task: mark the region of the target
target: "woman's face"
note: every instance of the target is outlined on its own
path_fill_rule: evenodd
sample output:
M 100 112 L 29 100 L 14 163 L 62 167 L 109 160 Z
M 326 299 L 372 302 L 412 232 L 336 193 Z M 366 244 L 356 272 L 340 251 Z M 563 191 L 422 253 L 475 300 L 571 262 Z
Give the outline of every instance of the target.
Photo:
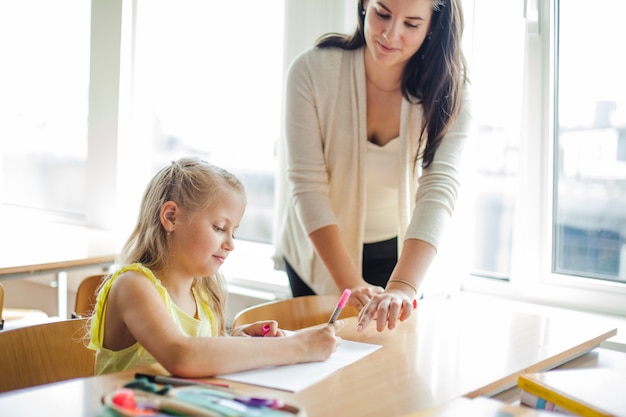
M 423 43 L 429 32 L 433 5 L 432 0 L 369 0 L 365 5 L 365 11 L 364 34 L 368 52 L 376 63 L 387 67 L 402 66 L 416 53 Z

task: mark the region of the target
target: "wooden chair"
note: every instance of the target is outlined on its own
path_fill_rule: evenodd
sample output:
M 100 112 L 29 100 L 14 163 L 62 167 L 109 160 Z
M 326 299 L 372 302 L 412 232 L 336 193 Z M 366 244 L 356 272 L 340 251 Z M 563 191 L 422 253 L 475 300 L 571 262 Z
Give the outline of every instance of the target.
M 86 347 L 85 333 L 87 319 L 70 319 L 5 330 L 0 333 L 0 392 L 65 380 L 74 378 L 94 375 L 95 352 Z
M 93 311 L 96 300 L 97 292 L 99 286 L 106 276 L 106 274 L 99 274 L 95 275 L 89 276 L 80 283 L 77 291 L 74 310 L 72 314 L 73 318 L 89 317 Z
M 280 328 L 287 330 L 295 330 L 320 324 L 327 322 L 335 308 L 340 296 L 338 295 L 314 295 L 291 298 L 272 302 L 264 303 L 249 307 L 236 314 L 233 323 L 233 328 L 246 324 L 261 320 L 276 320 Z M 353 306 L 346 306 L 342 311 L 340 318 L 355 316 L 359 313 Z

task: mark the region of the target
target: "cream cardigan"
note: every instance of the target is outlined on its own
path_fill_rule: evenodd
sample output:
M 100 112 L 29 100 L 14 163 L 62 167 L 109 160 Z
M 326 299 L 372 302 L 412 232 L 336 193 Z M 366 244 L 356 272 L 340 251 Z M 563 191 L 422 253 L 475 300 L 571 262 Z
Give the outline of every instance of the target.
M 276 245 L 275 259 L 277 268 L 281 268 L 281 260 L 283 255 L 303 280 L 318 294 L 339 293 L 334 282 L 315 250 L 308 236 L 312 232 L 327 225 L 338 225 L 348 252 L 357 266 L 361 268 L 365 217 L 365 156 L 367 140 L 366 129 L 366 88 L 363 49 L 348 51 L 337 48 L 312 48 L 296 57 L 289 70 L 287 80 L 285 110 L 285 150 L 287 182 L 279 172 L 279 192 L 284 191 L 284 201 L 277 204 L 281 226 Z M 459 188 L 459 170 L 463 148 L 470 131 L 470 117 L 466 100 L 463 110 L 442 141 L 430 166 L 423 170 L 419 164 L 413 169 L 422 121 L 422 106 L 403 99 L 399 135 L 402 157 L 404 161 L 399 193 L 399 247 L 408 238 L 424 240 L 437 248 L 440 237 L 453 212 Z

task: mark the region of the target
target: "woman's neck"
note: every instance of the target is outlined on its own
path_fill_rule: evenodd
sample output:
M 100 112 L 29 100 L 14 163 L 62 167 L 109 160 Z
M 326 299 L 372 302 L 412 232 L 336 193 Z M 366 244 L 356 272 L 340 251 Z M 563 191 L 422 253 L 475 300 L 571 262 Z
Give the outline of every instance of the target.
M 382 66 L 376 63 L 366 49 L 364 56 L 365 73 L 367 84 L 382 93 L 393 93 L 398 92 L 401 88 L 401 83 L 403 66 L 391 67 Z

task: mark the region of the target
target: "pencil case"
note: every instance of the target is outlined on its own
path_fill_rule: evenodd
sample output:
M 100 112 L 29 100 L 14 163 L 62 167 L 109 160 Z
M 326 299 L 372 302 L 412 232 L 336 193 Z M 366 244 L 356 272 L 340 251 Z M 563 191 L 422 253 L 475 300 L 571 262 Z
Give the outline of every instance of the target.
M 303 408 L 285 403 L 281 398 L 253 397 L 239 393 L 232 389 L 222 389 L 210 387 L 190 386 L 172 388 L 168 386 L 158 391 L 141 389 L 134 384 L 127 384 L 127 386 L 114 390 L 103 397 L 104 408 L 97 417 L 125 417 L 148 416 L 156 417 L 175 416 L 223 417 L 306 417 L 306 413 Z

